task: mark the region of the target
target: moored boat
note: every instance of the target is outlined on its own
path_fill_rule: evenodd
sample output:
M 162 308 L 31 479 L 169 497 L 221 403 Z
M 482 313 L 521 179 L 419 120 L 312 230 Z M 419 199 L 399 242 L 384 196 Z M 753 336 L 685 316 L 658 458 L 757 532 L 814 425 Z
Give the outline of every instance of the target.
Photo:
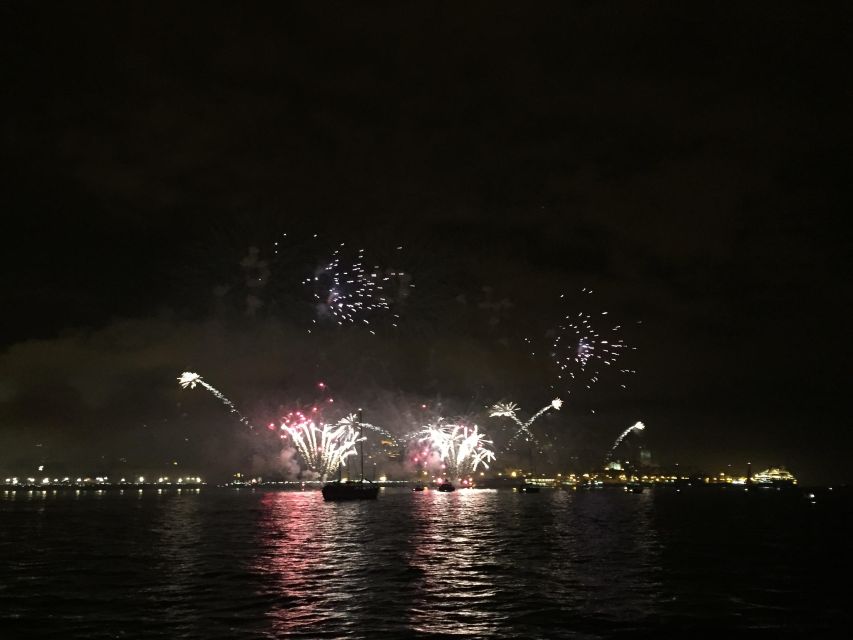
M 365 499 L 376 499 L 379 491 L 379 486 L 372 482 L 363 479 L 358 481 L 337 481 L 325 484 L 322 489 L 323 500 L 330 501 L 360 500 Z
M 340 501 L 374 499 L 378 498 L 379 486 L 372 482 L 364 479 L 363 433 L 362 418 L 362 411 L 358 412 L 358 420 L 360 428 L 360 451 L 361 473 L 360 479 L 357 481 L 350 480 L 343 482 L 340 477 L 340 468 L 339 471 L 339 477 L 337 481 L 330 482 L 325 484 L 322 489 L 322 494 L 325 501 Z

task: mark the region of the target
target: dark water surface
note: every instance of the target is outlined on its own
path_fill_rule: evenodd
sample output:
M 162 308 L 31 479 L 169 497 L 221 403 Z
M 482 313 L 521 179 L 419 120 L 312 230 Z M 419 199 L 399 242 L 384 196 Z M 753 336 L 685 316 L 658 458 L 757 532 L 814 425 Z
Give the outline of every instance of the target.
M 482 638 L 595 638 L 680 629 L 707 631 L 767 630 L 801 632 L 840 629 L 852 622 L 848 597 L 851 519 L 848 500 L 819 495 L 813 503 L 802 494 L 652 490 L 640 495 L 611 490 L 586 492 L 552 491 L 529 495 L 503 491 L 471 490 L 447 494 L 384 489 L 376 502 L 325 504 L 319 493 L 204 488 L 197 491 L 21 491 L 0 493 L 0 638 L 401 638 L 464 636 Z

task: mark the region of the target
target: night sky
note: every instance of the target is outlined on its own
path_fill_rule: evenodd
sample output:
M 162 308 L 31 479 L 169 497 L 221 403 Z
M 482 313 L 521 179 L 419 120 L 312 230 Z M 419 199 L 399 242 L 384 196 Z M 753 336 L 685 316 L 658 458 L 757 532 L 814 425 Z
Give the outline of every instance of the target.
M 340 407 L 361 406 L 397 432 L 420 404 L 452 414 L 476 415 L 482 428 L 496 427 L 482 407 L 512 399 L 531 413 L 560 393 L 567 404 L 541 426 L 558 439 L 547 463 L 553 469 L 602 456 L 616 435 L 639 418 L 648 425 L 642 439 L 659 464 L 719 470 L 785 464 L 808 483 L 850 481 L 850 415 L 840 396 L 848 373 L 849 238 L 840 224 L 850 210 L 851 128 L 850 15 L 829 4 L 774 2 L 699 7 L 645 3 L 275 3 L 4 3 L 0 9 L 4 60 L 2 122 L 2 326 L 0 350 L 0 471 L 34 470 L 36 465 L 72 473 L 177 467 L 212 474 L 275 468 L 274 452 L 255 443 L 209 394 L 179 390 L 175 378 L 184 370 L 198 371 L 261 424 L 285 406 L 313 401 L 318 380 L 326 381 Z M 341 241 L 409 274 L 416 287 L 398 301 L 399 327 L 379 319 L 376 333 L 314 322 L 311 290 L 300 284 Z M 563 310 L 607 312 L 634 350 L 623 359 L 636 375 L 606 374 L 591 390 L 555 391 L 550 363 L 529 355 L 524 337 L 545 341 Z M 251 246 L 272 269 L 260 287 L 249 286 Z M 275 258 L 272 244 L 287 232 L 287 259 Z

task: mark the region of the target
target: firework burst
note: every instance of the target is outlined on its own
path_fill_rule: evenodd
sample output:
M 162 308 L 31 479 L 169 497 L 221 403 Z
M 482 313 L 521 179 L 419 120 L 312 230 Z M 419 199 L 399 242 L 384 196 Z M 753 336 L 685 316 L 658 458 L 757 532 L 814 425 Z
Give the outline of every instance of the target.
M 469 426 L 461 424 L 447 423 L 440 418 L 436 421 L 426 426 L 418 432 L 418 442 L 428 448 L 429 452 L 436 454 L 442 461 L 444 473 L 450 478 L 458 479 L 475 472 L 480 465 L 488 470 L 490 464 L 495 458 L 495 453 L 488 447 L 494 444 L 485 438 L 483 434 L 478 431 L 477 425 Z
M 600 379 L 602 369 L 607 368 L 617 369 L 621 373 L 636 373 L 630 369 L 618 369 L 617 364 L 626 351 L 633 348 L 628 346 L 621 336 L 621 325 L 607 323 L 609 312 L 603 311 L 594 314 L 581 311 L 574 314 L 565 315 L 554 330 L 554 337 L 549 346 L 550 357 L 557 369 L 557 384 L 570 395 L 575 384 L 583 384 L 588 390 Z M 592 290 L 583 288 L 581 294 L 592 294 Z M 622 389 L 626 388 L 626 384 L 621 384 Z
M 315 270 L 314 275 L 303 280 L 303 284 L 312 288 L 317 313 L 320 319 L 329 319 L 341 326 L 363 324 L 373 333 L 371 321 L 375 316 L 391 311 L 392 303 L 399 295 L 400 282 L 409 277 L 404 273 L 368 264 L 364 249 L 359 249 L 353 254 L 346 249 L 346 243 L 341 243 L 328 260 Z M 399 316 L 392 313 L 391 325 L 396 327 Z
M 252 428 L 252 426 L 246 417 L 242 415 L 231 400 L 229 399 L 217 389 L 205 381 L 199 374 L 191 372 L 183 372 L 178 379 L 179 383 L 183 389 L 194 389 L 198 384 L 207 390 L 223 403 L 229 410 L 232 414 L 236 415 L 240 422 Z
M 357 414 L 350 414 L 339 421 L 339 424 L 344 424 L 349 425 L 352 429 L 357 430 L 361 427 L 374 431 L 384 436 L 390 440 L 395 444 L 397 444 L 397 439 L 387 430 L 379 426 L 370 423 L 359 421 Z
M 621 433 L 616 439 L 613 445 L 605 458 L 609 460 L 612 455 L 621 443 L 627 436 L 627 435 L 633 431 L 641 431 L 645 429 L 645 424 L 639 421 Z
M 326 479 L 344 465 L 348 458 L 356 453 L 356 444 L 363 440 L 353 425 L 358 423 L 351 419 L 342 420 L 334 424 L 318 423 L 299 412 L 293 412 L 282 418 L 279 428 L 283 433 L 282 437 L 289 436 L 306 466 L 322 480 Z
M 538 445 L 538 443 L 530 430 L 531 425 L 541 416 L 551 409 L 558 410 L 562 407 L 562 399 L 556 398 L 547 405 L 543 407 L 525 422 L 520 419 L 517 414 L 519 407 L 514 402 L 502 403 L 498 403 L 492 406 L 489 412 L 489 417 L 508 417 L 520 427 L 507 443 L 507 447 L 517 438 L 523 434 L 530 440 Z

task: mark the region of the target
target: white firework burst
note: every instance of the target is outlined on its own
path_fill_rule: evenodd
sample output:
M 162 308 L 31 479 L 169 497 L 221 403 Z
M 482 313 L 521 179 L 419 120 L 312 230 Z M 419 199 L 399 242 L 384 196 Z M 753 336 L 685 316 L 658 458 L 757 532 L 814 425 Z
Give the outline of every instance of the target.
M 489 463 L 495 460 L 495 453 L 488 447 L 494 443 L 484 438 L 483 434 L 479 432 L 477 425 L 470 426 L 462 424 L 446 423 L 440 418 L 434 422 L 424 427 L 418 434 L 420 443 L 428 446 L 443 462 L 445 474 L 450 478 L 458 479 L 475 472 L 481 465 L 485 468 L 489 469 Z

